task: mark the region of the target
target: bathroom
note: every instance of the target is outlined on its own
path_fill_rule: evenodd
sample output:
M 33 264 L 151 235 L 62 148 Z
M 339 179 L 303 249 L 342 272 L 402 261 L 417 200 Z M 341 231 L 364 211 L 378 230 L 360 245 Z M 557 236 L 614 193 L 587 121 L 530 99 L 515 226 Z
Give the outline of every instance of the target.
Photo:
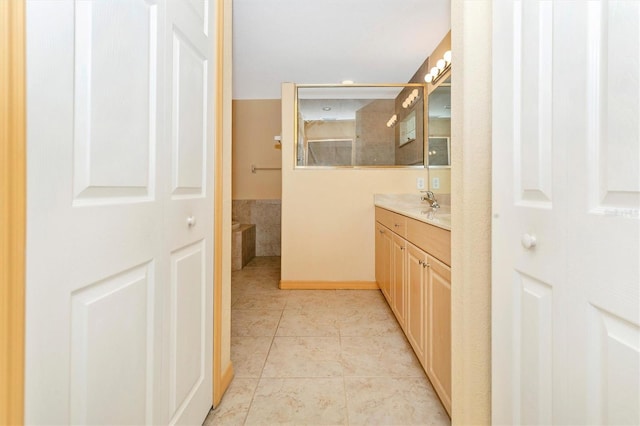
M 391 88 L 344 85 L 326 88 L 329 94 L 313 95 L 317 88 L 287 83 L 282 85 L 281 99 L 233 100 L 233 215 L 234 271 L 247 270 L 234 273 L 232 280 L 232 360 L 241 380 L 249 380 L 256 372 L 249 371 L 246 352 L 259 355 L 265 349 L 255 345 L 255 331 L 242 330 L 251 309 L 263 308 L 264 320 L 253 323 L 258 328 L 269 321 L 280 300 L 275 294 L 264 295 L 265 301 L 245 300 L 247 279 L 263 288 L 265 284 L 257 281 L 262 270 L 272 274 L 273 269 L 260 269 L 259 264 L 278 262 L 279 288 L 291 291 L 309 290 L 308 298 L 318 297 L 317 303 L 323 307 L 322 296 L 317 292 L 326 290 L 326 300 L 332 300 L 337 289 L 378 290 L 376 243 L 374 239 L 374 198 L 376 194 L 406 194 L 426 211 L 431 210 L 428 203 L 420 200 L 421 191 L 432 190 L 441 206 L 439 211 L 448 218 L 450 210 L 450 99 L 434 101 L 441 90 L 450 94 L 451 36 L 445 31 L 438 39 L 431 55 L 427 54 L 405 83 L 390 84 Z M 360 116 L 358 120 L 342 120 L 331 115 L 337 110 L 344 111 L 346 105 L 364 97 L 354 94 L 348 99 L 337 93 L 341 91 L 392 91 L 390 98 L 354 108 Z M 436 146 L 429 147 L 427 136 L 445 139 L 445 160 L 434 161 L 435 189 L 430 180 L 430 169 L 424 166 Z M 432 411 L 446 424 L 448 417 L 444 409 L 450 410 L 450 396 L 441 396 L 447 402 L 442 405 L 435 396 L 430 396 L 440 408 Z M 436 80 L 425 85 L 425 77 L 443 57 L 447 59 Z M 353 145 L 348 154 L 339 154 L 340 143 L 346 141 Z M 387 318 L 385 322 L 371 321 L 384 329 L 397 321 Z M 331 146 L 326 150 L 310 148 L 313 142 Z M 436 132 L 427 134 L 427 125 L 432 118 Z M 428 99 L 435 99 L 431 103 L 441 109 L 430 113 Z M 273 356 L 265 354 L 266 369 L 271 365 Z M 307 334 L 322 342 L 324 330 L 319 334 Z M 311 110 L 323 116 L 313 121 Z M 414 356 L 408 346 L 402 356 Z M 245 250 L 246 244 L 255 245 L 255 249 Z M 366 108 L 372 111 L 363 119 Z M 380 140 L 382 134 L 389 136 L 385 141 Z M 389 122 L 395 113 L 397 122 Z M 438 127 L 436 119 L 445 123 Z M 281 321 L 286 321 L 286 309 Z M 368 140 L 379 141 L 367 145 Z

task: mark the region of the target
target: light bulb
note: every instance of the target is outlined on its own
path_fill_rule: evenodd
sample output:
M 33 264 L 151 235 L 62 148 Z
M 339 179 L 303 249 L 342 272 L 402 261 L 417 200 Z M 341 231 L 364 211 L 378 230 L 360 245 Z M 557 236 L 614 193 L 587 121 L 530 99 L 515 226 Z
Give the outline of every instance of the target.
M 440 71 L 439 68 L 435 67 L 433 67 L 430 71 L 431 73 L 434 77 L 438 75 Z
M 429 73 L 425 75 L 424 79 L 426 83 L 431 83 L 433 80 L 433 76 Z
M 449 49 L 449 51 L 446 51 L 443 56 L 444 59 L 447 63 L 451 63 L 452 57 L 452 53 Z
M 414 89 L 412 92 L 412 94 L 414 98 L 414 99 L 418 97 L 419 93 L 418 89 Z
M 437 66 L 439 70 L 444 70 L 446 63 L 444 59 L 441 59 L 437 61 Z

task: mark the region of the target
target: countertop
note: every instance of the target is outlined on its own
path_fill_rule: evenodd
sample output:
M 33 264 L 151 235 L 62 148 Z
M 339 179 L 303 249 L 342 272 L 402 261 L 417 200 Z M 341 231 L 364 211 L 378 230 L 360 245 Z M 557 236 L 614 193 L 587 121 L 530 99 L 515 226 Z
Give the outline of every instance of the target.
M 450 206 L 444 205 L 437 209 L 430 208 L 429 202 L 421 201 L 421 194 L 374 194 L 374 205 L 394 212 L 446 230 L 451 230 L 451 211 Z

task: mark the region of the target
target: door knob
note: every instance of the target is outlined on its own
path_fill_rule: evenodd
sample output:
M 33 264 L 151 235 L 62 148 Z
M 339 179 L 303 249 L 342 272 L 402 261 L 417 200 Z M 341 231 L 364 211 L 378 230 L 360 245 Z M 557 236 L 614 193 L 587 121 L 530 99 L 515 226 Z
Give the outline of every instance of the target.
M 196 225 L 196 220 L 194 216 L 189 216 L 186 221 L 189 228 L 190 228 Z
M 535 235 L 530 235 L 532 234 L 524 233 L 521 239 L 521 243 L 523 247 L 527 249 L 531 249 L 535 247 L 537 243 L 537 241 Z

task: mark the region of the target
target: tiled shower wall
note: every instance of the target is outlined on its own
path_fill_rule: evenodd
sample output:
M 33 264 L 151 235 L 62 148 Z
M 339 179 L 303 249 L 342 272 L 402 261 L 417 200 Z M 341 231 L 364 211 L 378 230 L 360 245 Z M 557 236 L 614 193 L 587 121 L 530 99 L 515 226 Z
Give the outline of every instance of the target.
M 232 200 L 232 214 L 233 220 L 237 220 L 242 224 L 256 224 L 256 256 L 280 256 L 281 252 L 281 200 Z

